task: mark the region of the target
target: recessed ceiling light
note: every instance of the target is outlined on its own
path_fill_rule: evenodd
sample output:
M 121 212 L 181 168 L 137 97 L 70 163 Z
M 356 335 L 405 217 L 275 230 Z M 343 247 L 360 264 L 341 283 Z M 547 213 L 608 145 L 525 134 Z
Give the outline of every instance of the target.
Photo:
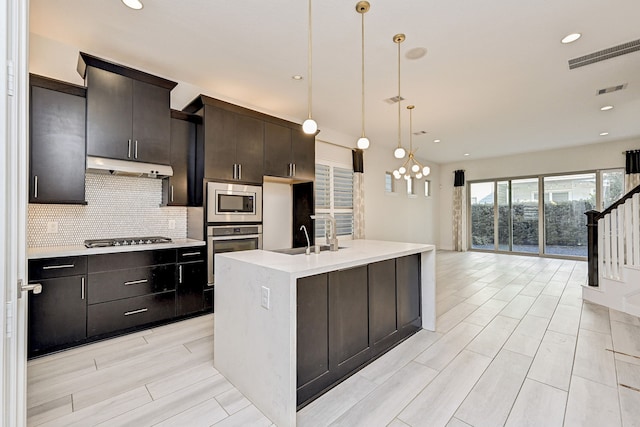
M 143 5 L 141 1 L 139 0 L 122 0 L 123 3 L 128 7 L 135 10 L 139 10 L 143 8 Z
M 469 156 L 470 154 L 469 153 L 465 153 L 464 156 Z
M 439 143 L 442 141 L 439 139 L 434 139 L 433 143 L 434 142 L 435 143 Z
M 606 136 L 609 135 L 609 132 L 603 132 L 598 135 L 602 136 Z
M 293 80 L 297 80 L 298 81 L 303 79 L 304 78 L 300 75 L 293 75 L 292 78 Z
M 573 33 L 564 37 L 561 41 L 561 43 L 566 44 L 574 42 L 580 38 L 582 34 L 578 33 Z
M 405 55 L 406 58 L 410 60 L 414 60 L 419 59 L 425 56 L 428 50 L 422 47 L 417 47 L 408 51 Z
M 610 110 L 614 108 L 612 105 L 606 105 L 608 106 L 604 106 L 599 109 L 602 111 L 606 111 Z

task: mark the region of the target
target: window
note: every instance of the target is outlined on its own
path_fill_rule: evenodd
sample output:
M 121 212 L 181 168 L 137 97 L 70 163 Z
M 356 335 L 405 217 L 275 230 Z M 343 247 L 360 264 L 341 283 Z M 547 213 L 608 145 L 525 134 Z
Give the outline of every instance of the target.
M 412 177 L 407 180 L 406 179 L 407 187 L 407 194 L 410 195 L 415 195 L 415 179 Z
M 425 197 L 430 197 L 431 195 L 431 184 L 430 180 L 425 180 L 424 183 L 424 193 Z
M 387 193 L 391 193 L 395 192 L 395 184 L 393 176 L 391 172 L 385 172 L 385 192 Z
M 610 170 L 602 171 L 600 180 L 601 184 L 601 210 L 605 209 L 618 200 L 624 195 L 624 169 L 614 169 Z
M 316 164 L 315 201 L 315 210 L 316 214 L 327 213 L 333 215 L 336 221 L 337 236 L 353 236 L 353 171 L 350 169 L 330 164 Z M 325 239 L 325 220 L 315 220 L 315 238 Z

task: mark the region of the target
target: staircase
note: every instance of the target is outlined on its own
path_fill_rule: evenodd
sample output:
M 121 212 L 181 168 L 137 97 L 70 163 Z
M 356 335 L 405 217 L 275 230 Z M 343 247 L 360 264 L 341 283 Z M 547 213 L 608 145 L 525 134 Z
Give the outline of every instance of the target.
M 588 216 L 589 238 L 588 253 L 589 275 L 588 286 L 583 287 L 583 300 L 609 307 L 636 316 L 640 316 L 640 185 L 632 190 L 603 212 L 591 211 L 584 213 Z

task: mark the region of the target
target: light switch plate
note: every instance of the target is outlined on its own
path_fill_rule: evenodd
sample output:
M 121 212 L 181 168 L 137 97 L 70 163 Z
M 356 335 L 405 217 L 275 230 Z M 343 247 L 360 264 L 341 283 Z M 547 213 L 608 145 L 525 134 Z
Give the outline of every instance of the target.
M 270 289 L 262 285 L 261 290 L 261 306 L 269 311 L 270 307 Z
M 58 232 L 58 222 L 56 221 L 50 221 L 48 222 L 47 223 L 47 228 L 46 232 L 49 234 L 57 234 Z

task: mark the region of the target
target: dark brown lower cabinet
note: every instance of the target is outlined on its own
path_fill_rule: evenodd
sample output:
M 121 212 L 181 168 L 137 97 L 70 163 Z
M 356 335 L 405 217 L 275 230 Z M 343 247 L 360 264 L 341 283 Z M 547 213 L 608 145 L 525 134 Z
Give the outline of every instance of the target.
M 307 404 L 321 394 L 420 329 L 421 319 L 420 254 L 378 262 L 349 269 L 336 271 L 298 279 L 297 284 L 297 404 L 299 408 Z
M 29 293 L 28 324 L 28 353 L 29 357 L 60 348 L 62 346 L 72 344 L 84 340 L 86 336 L 86 320 L 87 304 L 84 291 L 85 283 L 85 275 L 79 276 L 62 277 L 36 281 L 42 285 L 42 292 L 38 294 Z
M 142 325 L 175 317 L 175 291 L 141 296 L 96 304 L 89 305 L 87 316 L 87 332 L 89 337 L 104 334 L 108 334 Z

